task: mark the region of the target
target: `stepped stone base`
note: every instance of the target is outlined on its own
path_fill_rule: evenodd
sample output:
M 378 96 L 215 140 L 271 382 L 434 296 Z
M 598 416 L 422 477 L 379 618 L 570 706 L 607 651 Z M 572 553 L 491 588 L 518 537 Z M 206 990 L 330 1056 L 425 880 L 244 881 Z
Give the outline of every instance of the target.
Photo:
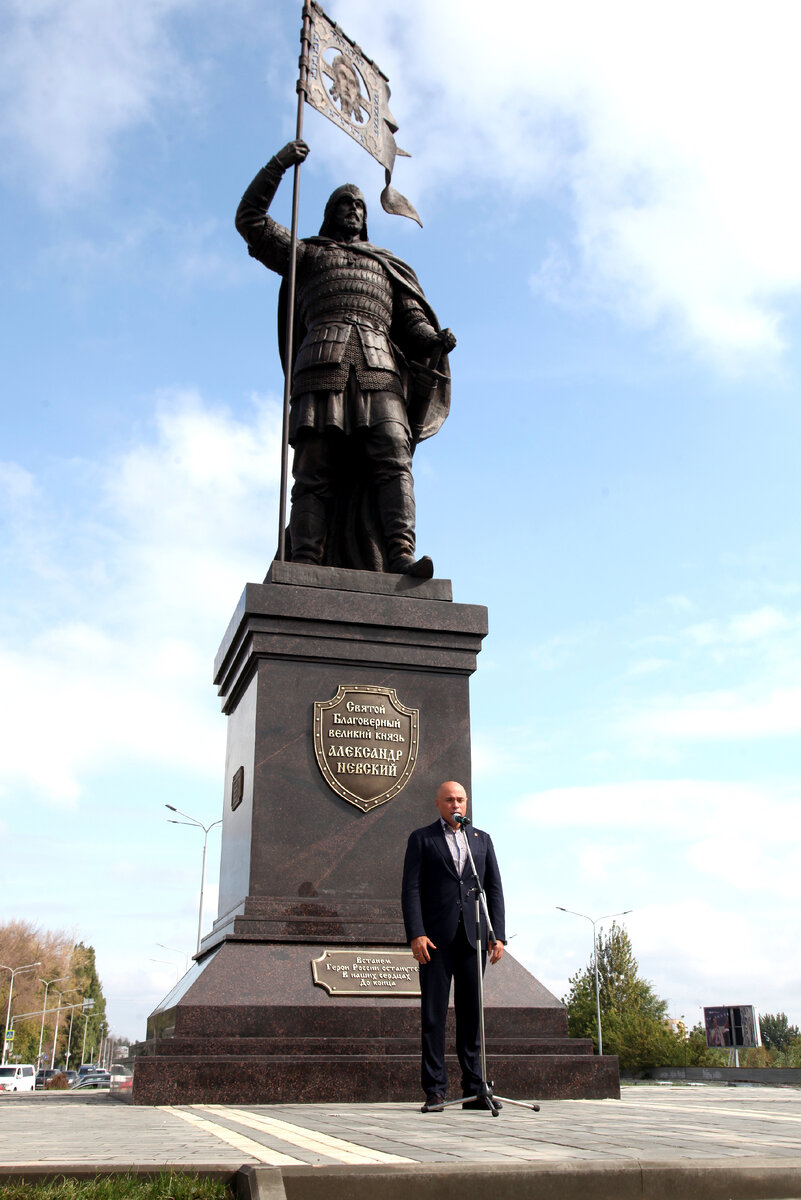
M 226 941 L 193 967 L 148 1020 L 148 1040 L 136 1048 L 133 1104 L 237 1103 L 386 1102 L 420 1102 L 420 1002 L 415 998 L 380 996 L 337 997 L 314 985 L 310 963 L 325 947 Z M 619 1092 L 617 1058 L 594 1056 L 590 1040 L 567 1038 L 566 1009 L 507 953 L 499 965 L 488 969 L 485 992 L 488 1072 L 499 1094 L 520 1098 L 618 1098 Z M 459 1070 L 455 1054 L 447 1059 L 453 1094 L 458 1094 Z M 449 1015 L 448 1042 L 453 1046 L 453 1017 Z M 368 950 L 398 949 L 371 945 Z

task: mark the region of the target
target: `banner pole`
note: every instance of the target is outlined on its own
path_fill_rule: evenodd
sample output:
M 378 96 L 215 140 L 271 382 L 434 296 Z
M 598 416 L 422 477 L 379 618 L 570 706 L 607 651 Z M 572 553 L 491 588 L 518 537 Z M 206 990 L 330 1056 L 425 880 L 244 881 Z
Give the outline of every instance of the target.
M 290 235 L 289 266 L 287 280 L 287 308 L 284 391 L 283 396 L 281 468 L 279 506 L 278 561 L 283 562 L 286 556 L 286 503 L 288 476 L 288 459 L 289 415 L 292 374 L 296 280 L 297 231 L 299 202 L 300 163 L 295 163 L 293 170 L 293 190 Z M 308 63 L 308 51 L 310 43 L 310 7 L 304 2 L 302 13 L 303 23 L 300 36 L 301 50 L 297 88 L 298 99 L 295 140 L 301 139 L 303 130 L 303 109 L 307 87 Z

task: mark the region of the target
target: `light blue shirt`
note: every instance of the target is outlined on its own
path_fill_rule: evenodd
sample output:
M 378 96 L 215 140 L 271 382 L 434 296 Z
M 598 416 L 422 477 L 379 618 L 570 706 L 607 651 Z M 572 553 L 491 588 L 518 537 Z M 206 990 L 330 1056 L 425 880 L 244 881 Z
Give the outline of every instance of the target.
M 441 823 L 452 858 L 458 875 L 461 876 L 467 859 L 467 855 L 464 828 L 455 830 L 441 817 Z

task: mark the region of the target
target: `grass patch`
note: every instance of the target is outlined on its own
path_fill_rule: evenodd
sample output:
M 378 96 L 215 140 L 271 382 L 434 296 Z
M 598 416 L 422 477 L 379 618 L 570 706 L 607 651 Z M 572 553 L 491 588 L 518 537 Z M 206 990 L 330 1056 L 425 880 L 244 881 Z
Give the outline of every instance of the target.
M 0 1184 L 0 1200 L 232 1200 L 233 1193 L 230 1187 L 222 1181 L 201 1178 L 193 1174 L 165 1173 L 150 1178 L 127 1174 L 84 1180 L 69 1179 L 62 1176 L 43 1182 L 10 1183 Z

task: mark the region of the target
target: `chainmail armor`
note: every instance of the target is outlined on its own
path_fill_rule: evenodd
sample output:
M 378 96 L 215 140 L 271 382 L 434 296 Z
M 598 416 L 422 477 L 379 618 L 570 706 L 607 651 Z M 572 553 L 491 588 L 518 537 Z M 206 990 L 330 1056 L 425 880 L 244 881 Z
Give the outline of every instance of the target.
M 367 365 L 359 338 L 352 332 L 347 344 L 342 362 L 333 364 L 324 364 L 294 373 L 292 384 L 292 396 L 318 391 L 344 392 L 351 369 L 354 369 L 360 388 L 364 391 L 384 391 L 403 396 L 400 378 L 395 371 L 372 369 Z

